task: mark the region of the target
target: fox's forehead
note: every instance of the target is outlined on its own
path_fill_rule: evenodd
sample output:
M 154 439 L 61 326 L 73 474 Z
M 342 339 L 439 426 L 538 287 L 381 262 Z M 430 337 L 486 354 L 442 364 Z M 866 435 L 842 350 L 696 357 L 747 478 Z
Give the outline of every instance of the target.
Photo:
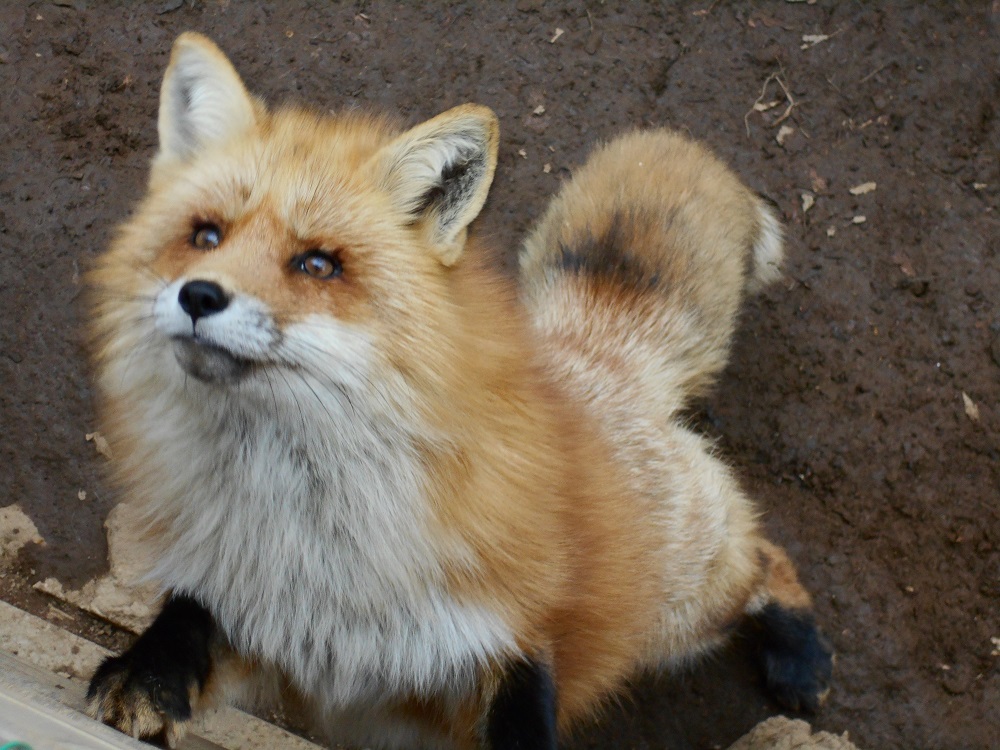
M 249 215 L 265 212 L 295 235 L 306 236 L 326 233 L 343 228 L 345 220 L 370 221 L 378 206 L 378 190 L 365 166 L 382 146 L 391 141 L 397 129 L 384 119 L 357 115 L 326 117 L 296 110 L 286 110 L 275 113 L 253 131 L 202 156 L 176 187 L 193 203 L 191 210 L 205 214 L 203 218 L 225 222 L 237 222 Z
M 400 130 L 390 118 L 360 113 L 348 113 L 340 115 L 323 115 L 296 109 L 282 109 L 270 114 L 266 120 L 256 128 L 253 137 L 267 157 L 278 163 L 290 166 L 308 167 L 313 164 L 319 167 L 336 168 L 355 173 L 382 147 L 392 140 Z

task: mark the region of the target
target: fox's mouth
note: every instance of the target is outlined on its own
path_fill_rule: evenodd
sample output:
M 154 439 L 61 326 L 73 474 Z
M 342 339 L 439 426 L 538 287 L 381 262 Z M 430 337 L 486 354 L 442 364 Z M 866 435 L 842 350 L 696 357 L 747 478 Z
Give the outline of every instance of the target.
M 247 374 L 255 364 L 252 360 L 240 357 L 225 349 L 204 339 L 187 336 L 179 336 L 173 338 L 175 356 L 182 369 L 188 374 L 204 382 L 219 384 L 238 380 Z

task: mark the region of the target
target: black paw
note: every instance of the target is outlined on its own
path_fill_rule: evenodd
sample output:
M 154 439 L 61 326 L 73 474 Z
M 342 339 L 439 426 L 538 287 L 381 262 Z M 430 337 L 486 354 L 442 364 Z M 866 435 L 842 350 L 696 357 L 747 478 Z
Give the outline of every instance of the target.
M 214 625 L 208 612 L 195 602 L 185 597 L 174 597 L 169 601 L 151 626 L 125 654 L 105 660 L 92 678 L 87 695 L 87 711 L 94 718 L 137 738 L 154 739 L 172 746 L 179 740 L 192 716 L 192 706 L 204 688 L 211 665 L 210 646 Z
M 110 657 L 103 662 L 91 680 L 87 696 L 87 711 L 92 717 L 136 738 L 160 740 L 171 746 L 179 739 L 192 715 L 191 702 L 198 685 L 197 680 L 187 679 L 175 670 L 163 673 L 155 662 L 142 653 L 136 654 L 134 650 L 118 657 Z
M 753 618 L 761 630 L 760 661 L 767 687 L 782 706 L 793 711 L 815 712 L 824 702 L 829 692 L 833 665 L 833 652 L 829 643 L 817 626 L 811 612 L 785 608 L 775 604 L 769 604 Z

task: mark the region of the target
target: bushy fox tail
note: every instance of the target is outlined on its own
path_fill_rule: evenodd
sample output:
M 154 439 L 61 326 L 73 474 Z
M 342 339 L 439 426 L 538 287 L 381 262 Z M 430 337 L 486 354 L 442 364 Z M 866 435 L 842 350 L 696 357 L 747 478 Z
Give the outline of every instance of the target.
M 780 276 L 782 233 L 778 220 L 765 201 L 742 184 L 733 172 L 704 148 L 675 132 L 656 130 L 628 134 L 598 149 L 559 193 L 525 243 L 519 259 L 524 296 L 539 331 L 560 354 L 554 356 L 566 373 L 595 367 L 624 389 L 636 389 L 672 411 L 708 389 L 725 364 L 738 312 L 745 293 L 757 291 Z

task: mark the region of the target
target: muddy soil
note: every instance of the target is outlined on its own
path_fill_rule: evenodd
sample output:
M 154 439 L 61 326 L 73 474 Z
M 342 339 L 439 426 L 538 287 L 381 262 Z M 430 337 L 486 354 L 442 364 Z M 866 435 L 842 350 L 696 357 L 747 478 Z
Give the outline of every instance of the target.
M 54 613 L 30 584 L 48 576 L 79 586 L 106 568 L 102 520 L 118 499 L 102 479 L 102 458 L 84 436 L 96 428 L 83 354 L 80 276 L 141 191 L 154 145 L 158 86 L 172 39 L 184 29 L 200 29 L 220 42 L 254 90 L 272 99 L 297 99 L 324 108 L 381 107 L 415 121 L 467 100 L 490 105 L 503 127 L 501 165 L 479 229 L 511 250 L 549 197 L 597 141 L 636 126 L 669 124 L 705 140 L 779 207 L 787 225 L 789 255 L 784 282 L 748 304 L 731 365 L 716 394 L 692 416 L 719 444 L 759 503 L 769 529 L 797 561 L 838 655 L 835 687 L 816 727 L 849 735 L 864 748 L 988 748 L 1000 739 L 1000 601 L 1000 505 L 998 499 L 1000 328 L 998 248 L 1000 176 L 1000 7 L 997 3 L 711 2 L 433 3 L 252 3 L 161 0 L 143 4 L 61 0 L 0 5 L 0 506 L 16 502 L 34 521 L 48 546 L 26 548 L 0 583 L 2 596 L 47 617 Z M 776 708 L 758 686 L 746 643 L 741 642 L 685 675 L 648 677 L 574 740 L 574 748 L 722 748 Z M 69 626 L 105 641 L 113 635 L 77 618 Z

